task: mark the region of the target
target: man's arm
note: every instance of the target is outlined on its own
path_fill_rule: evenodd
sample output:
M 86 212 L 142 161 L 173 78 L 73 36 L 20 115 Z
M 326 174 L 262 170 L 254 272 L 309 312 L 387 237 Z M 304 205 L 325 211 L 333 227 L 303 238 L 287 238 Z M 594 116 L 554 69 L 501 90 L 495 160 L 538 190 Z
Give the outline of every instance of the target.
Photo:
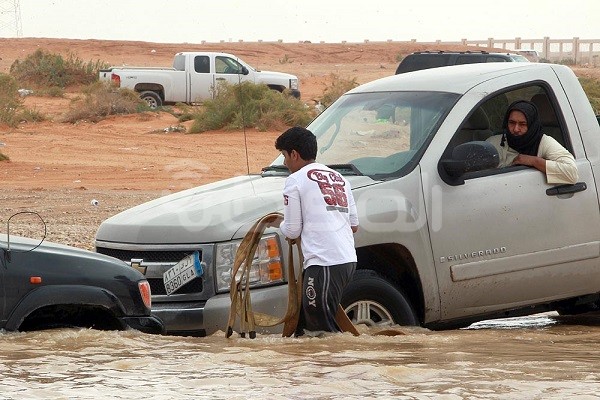
M 280 226 L 281 231 L 286 238 L 295 239 L 301 235 L 303 226 L 300 195 L 299 189 L 295 181 L 288 179 L 283 193 L 284 197 L 284 219 Z
M 359 221 L 358 218 L 357 210 L 354 198 L 351 190 L 348 190 L 347 198 L 348 198 L 349 220 L 351 227 L 353 233 L 356 233 L 358 230 Z
M 568 183 L 573 184 L 577 182 L 578 176 L 577 166 L 573 155 L 553 138 L 545 135 L 540 143 L 539 153 L 541 157 L 532 156 L 520 154 L 513 160 L 513 165 L 525 165 L 533 167 L 546 174 L 548 184 L 559 184 Z
M 512 163 L 514 165 L 521 165 L 530 166 L 542 172 L 546 173 L 546 160 L 540 157 L 522 154 L 518 154 L 515 158 Z

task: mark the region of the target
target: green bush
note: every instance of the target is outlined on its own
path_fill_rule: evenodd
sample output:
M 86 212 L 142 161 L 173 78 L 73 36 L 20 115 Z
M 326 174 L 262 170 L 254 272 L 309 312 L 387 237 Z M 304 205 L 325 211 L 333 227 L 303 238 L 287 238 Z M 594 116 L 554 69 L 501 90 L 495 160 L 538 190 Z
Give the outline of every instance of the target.
M 47 120 L 47 117 L 41 112 L 37 110 L 33 109 L 24 109 L 19 113 L 18 118 L 19 122 L 41 122 Z
M 325 88 L 321 102 L 325 107 L 328 107 L 346 92 L 358 86 L 359 85 L 355 78 L 349 80 L 341 78 L 335 74 L 331 74 L 331 85 Z
M 191 133 L 196 133 L 224 128 L 229 129 L 256 128 L 262 131 L 273 129 L 282 129 L 286 127 L 298 125 L 305 126 L 314 117 L 301 101 L 286 94 L 275 91 L 262 84 L 258 85 L 248 82 L 234 85 L 228 84 L 220 84 L 216 90 L 214 99 L 205 101 L 199 111 L 193 114 L 193 123 L 190 130 Z
M 98 79 L 99 70 L 108 66 L 106 63 L 99 61 L 93 61 L 85 62 L 72 54 L 68 54 L 66 59 L 59 54 L 51 53 L 41 49 L 37 49 L 34 53 L 27 56 L 24 61 L 18 60 L 14 61 L 10 68 L 10 74 L 14 77 L 21 83 L 31 85 L 37 88 L 57 87 L 62 88 L 73 85 L 84 85 L 92 83 Z
M 592 78 L 584 77 L 580 77 L 579 80 L 592 106 L 596 114 L 600 114 L 600 80 Z
M 56 97 L 60 98 L 64 97 L 65 93 L 65 92 L 64 88 L 54 86 L 52 87 L 43 88 L 36 90 L 34 94 L 37 96 L 46 97 Z
M 0 73 L 0 122 L 13 127 L 19 123 L 18 114 L 22 106 L 21 99 L 18 93 L 18 86 L 16 80 L 9 75 Z
M 577 64 L 573 58 L 563 58 L 565 59 L 561 59 L 558 63 L 559 64 L 570 66 L 573 66 Z
M 84 97 L 78 97 L 72 100 L 69 109 L 62 118 L 62 122 L 67 122 L 74 123 L 78 121 L 82 121 L 97 122 L 110 115 L 129 114 L 150 111 L 150 109 L 146 102 L 142 101 L 137 93 L 129 89 L 116 88 L 113 84 L 102 82 L 96 82 L 82 89 Z
M 289 58 L 288 54 L 285 54 L 284 57 L 279 59 L 279 63 L 282 64 L 286 64 L 295 62 L 293 60 Z

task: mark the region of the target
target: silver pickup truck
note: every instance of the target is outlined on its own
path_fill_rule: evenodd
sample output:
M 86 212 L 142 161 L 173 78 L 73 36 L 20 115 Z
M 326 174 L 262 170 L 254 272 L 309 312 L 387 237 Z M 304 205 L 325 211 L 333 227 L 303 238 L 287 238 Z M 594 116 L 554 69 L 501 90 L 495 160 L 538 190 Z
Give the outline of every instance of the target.
M 99 81 L 111 81 L 119 87 L 128 88 L 140 93 L 140 97 L 148 103 L 151 108 L 156 108 L 164 104 L 183 103 L 198 103 L 213 97 L 220 82 L 235 84 L 248 81 L 257 84 L 266 84 L 269 88 L 282 92 L 287 91 L 290 95 L 299 98 L 300 94 L 298 78 L 294 75 L 279 72 L 261 71 L 254 68 L 237 57 L 231 54 L 218 52 L 180 52 L 175 55 L 172 68 L 126 67 L 112 67 L 99 71 Z
M 383 78 L 349 91 L 307 126 L 318 136 L 318 160 L 342 172 L 352 184 L 361 226 L 355 237 L 359 266 L 341 304 L 354 324 L 385 325 L 419 325 L 433 329 L 460 327 L 479 320 L 557 310 L 561 313 L 576 313 L 594 309 L 600 304 L 600 213 L 597 187 L 600 174 L 600 125 L 574 73 L 566 66 L 530 63 L 489 63 L 436 68 Z M 259 175 L 236 177 L 169 195 L 125 211 L 101 223 L 96 238 L 96 251 L 120 258 L 143 272 L 152 285 L 153 313 L 161 318 L 169 333 L 210 334 L 226 328 L 229 305 L 230 270 L 237 245 L 252 223 L 267 213 L 282 210 L 282 190 L 287 173 L 280 156 Z M 538 106 L 545 131 L 575 155 L 580 181 L 574 185 L 550 186 L 541 172 L 524 166 L 494 168 L 496 154 L 481 142 L 500 131 L 502 118 L 509 103 L 516 99 L 532 100 Z M 287 298 L 284 269 L 288 249 L 277 229 L 266 230 L 255 262 L 251 283 L 254 310 L 282 316 Z M 204 274 L 167 296 L 162 274 L 192 252 L 198 251 Z

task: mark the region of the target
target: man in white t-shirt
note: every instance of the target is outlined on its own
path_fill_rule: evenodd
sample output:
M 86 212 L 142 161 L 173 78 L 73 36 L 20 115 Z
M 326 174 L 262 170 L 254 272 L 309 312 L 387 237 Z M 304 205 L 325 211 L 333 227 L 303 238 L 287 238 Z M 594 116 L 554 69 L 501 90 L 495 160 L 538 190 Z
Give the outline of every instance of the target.
M 317 152 L 317 140 L 313 133 L 302 127 L 292 127 L 277 138 L 275 146 L 284 155 L 284 162 L 291 173 L 286 180 L 283 194 L 284 200 L 284 218 L 280 225 L 281 232 L 289 239 L 301 238 L 301 246 L 304 258 L 302 309 L 296 334 L 300 336 L 304 333 L 315 335 L 325 332 L 340 332 L 340 328 L 335 321 L 335 316 L 344 289 L 351 279 L 356 267 L 357 258 L 354 243 L 353 233 L 358 230 L 358 219 L 354 200 L 349 183 L 340 173 L 315 161 Z

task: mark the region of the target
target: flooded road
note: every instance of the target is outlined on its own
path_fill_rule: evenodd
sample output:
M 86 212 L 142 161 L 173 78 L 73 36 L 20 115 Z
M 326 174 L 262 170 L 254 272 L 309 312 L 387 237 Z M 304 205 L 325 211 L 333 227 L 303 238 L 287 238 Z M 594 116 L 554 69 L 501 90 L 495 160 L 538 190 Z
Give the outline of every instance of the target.
M 236 334 L 227 340 L 222 332 L 206 338 L 192 338 L 147 335 L 136 331 L 114 332 L 75 329 L 22 333 L 0 333 L 0 399 L 299 399 L 570 399 L 600 399 L 600 317 L 561 318 L 544 314 L 535 316 L 478 323 L 467 329 L 436 332 L 420 328 L 399 328 L 405 334 L 396 336 L 373 335 L 377 331 L 364 328 L 360 337 L 338 334 L 320 338 L 282 338 L 276 335 L 259 335 L 255 340 L 239 338 Z

